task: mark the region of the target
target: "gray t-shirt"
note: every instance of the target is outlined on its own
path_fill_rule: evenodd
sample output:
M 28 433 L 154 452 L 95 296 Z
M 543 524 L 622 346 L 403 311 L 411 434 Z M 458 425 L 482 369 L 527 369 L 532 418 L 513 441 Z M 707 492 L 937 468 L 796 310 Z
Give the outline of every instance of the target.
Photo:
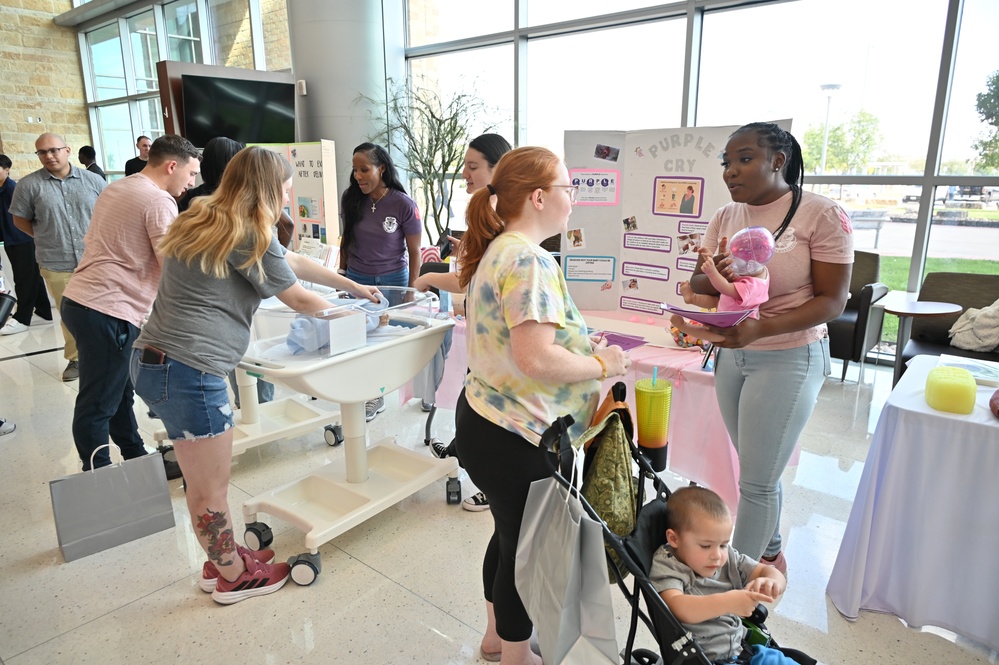
M 726 566 L 720 569 L 710 578 L 699 577 L 685 564 L 677 559 L 668 545 L 663 545 L 655 552 L 649 577 L 654 588 L 659 592 L 669 589 L 677 589 L 688 595 L 705 596 L 743 588 L 759 563 L 728 546 L 728 560 Z M 734 614 L 727 614 L 696 624 L 682 623 L 692 634 L 710 661 L 723 660 L 739 655 L 742 650 L 742 641 L 746 633 L 740 618 Z
M 157 296 L 150 315 L 133 347 L 138 348 L 149 345 L 164 351 L 167 356 L 201 371 L 224 377 L 234 368 L 245 353 L 249 344 L 251 320 L 262 299 L 275 295 L 291 287 L 297 279 L 284 257 L 285 251 L 274 235 L 262 261 L 265 279 L 261 284 L 256 269 L 237 269 L 237 265 L 245 261 L 246 251 L 235 250 L 228 259 L 230 270 L 226 278 L 218 279 L 202 273 L 197 260 L 188 266 L 172 257 L 164 260 Z
M 36 261 L 42 268 L 57 272 L 72 272 L 82 258 L 84 249 L 84 238 L 89 227 L 95 202 L 107 184 L 102 178 L 86 170 L 70 165 L 70 173 L 60 180 L 43 168 L 31 173 L 18 181 L 9 209 L 12 215 L 24 218 L 32 222 L 34 236 Z

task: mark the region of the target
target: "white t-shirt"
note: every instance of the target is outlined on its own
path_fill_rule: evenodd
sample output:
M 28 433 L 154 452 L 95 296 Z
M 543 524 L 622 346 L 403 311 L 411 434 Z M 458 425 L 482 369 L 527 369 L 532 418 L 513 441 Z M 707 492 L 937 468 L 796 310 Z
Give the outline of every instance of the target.
M 854 255 L 852 227 L 848 216 L 834 201 L 804 190 L 799 207 L 786 230 L 777 243 L 776 252 L 767 265 L 770 276 L 769 299 L 760 306 L 760 319 L 766 319 L 792 311 L 814 297 L 811 268 L 811 261 L 839 264 L 852 264 Z M 785 196 L 769 204 L 754 206 L 742 203 L 730 203 L 718 210 L 708 225 L 703 245 L 714 253 L 722 236 L 730 238 L 739 230 L 752 226 L 762 226 L 776 232 L 791 205 L 792 195 L 789 191 Z M 761 338 L 745 348 L 757 350 L 777 350 L 800 347 L 827 336 L 827 325 L 821 324 L 806 330 Z

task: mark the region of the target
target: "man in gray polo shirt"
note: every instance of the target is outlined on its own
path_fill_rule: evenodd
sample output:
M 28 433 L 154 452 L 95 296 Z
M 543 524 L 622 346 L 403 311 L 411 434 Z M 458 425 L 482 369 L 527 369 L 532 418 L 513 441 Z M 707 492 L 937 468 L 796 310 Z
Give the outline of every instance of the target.
M 86 170 L 74 167 L 70 162 L 71 149 L 62 137 L 53 133 L 44 133 L 35 141 L 36 153 L 43 167 L 18 181 L 9 209 L 16 227 L 34 238 L 36 258 L 42 276 L 52 295 L 58 310 L 61 306 L 63 292 L 73 272 L 83 255 L 85 235 L 89 227 L 91 215 L 97 198 L 106 186 L 106 182 L 98 176 Z M 78 360 L 75 340 L 63 324 L 65 343 L 64 356 L 69 362 L 61 377 L 65 382 L 79 378 Z

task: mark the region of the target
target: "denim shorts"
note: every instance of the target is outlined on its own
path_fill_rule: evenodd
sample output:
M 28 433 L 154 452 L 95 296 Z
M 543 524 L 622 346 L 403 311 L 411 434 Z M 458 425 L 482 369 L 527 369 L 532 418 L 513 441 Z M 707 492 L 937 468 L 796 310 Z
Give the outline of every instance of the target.
M 133 349 L 130 364 L 130 374 L 135 391 L 163 423 L 171 440 L 194 439 L 219 436 L 234 426 L 233 415 L 225 379 L 193 368 L 179 361 L 167 358 L 164 364 L 148 364 L 139 362 L 140 350 Z

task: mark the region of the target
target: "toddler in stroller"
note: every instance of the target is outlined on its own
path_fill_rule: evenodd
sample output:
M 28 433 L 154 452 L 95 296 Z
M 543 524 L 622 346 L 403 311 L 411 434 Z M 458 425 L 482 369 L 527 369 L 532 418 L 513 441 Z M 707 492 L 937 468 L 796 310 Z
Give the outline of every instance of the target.
M 707 659 L 714 663 L 743 663 L 747 665 L 793 665 L 798 662 L 784 653 L 804 656 L 797 652 L 751 643 L 741 617 L 751 617 L 760 602 L 771 602 L 785 590 L 786 580 L 776 568 L 756 561 L 734 550 L 729 543 L 733 525 L 729 509 L 717 494 L 705 488 L 692 486 L 679 489 L 670 496 L 667 506 L 666 542 L 655 550 L 648 579 L 672 613 L 693 636 Z

